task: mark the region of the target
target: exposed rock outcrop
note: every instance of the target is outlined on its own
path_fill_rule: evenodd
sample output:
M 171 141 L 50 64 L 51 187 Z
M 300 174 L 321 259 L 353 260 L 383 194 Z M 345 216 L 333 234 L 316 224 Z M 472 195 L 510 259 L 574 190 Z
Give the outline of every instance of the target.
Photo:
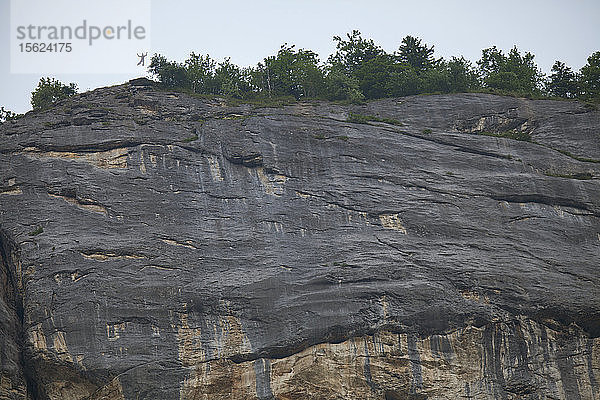
M 0 315 L 0 400 L 9 399 L 194 399 L 600 399 L 600 113 L 575 102 L 537 101 L 481 94 L 426 96 L 382 100 L 350 106 L 311 101 L 270 108 L 252 104 L 232 105 L 221 99 L 198 99 L 179 93 L 161 91 L 141 80 L 76 96 L 53 109 L 0 125 Z M 350 113 L 380 117 L 363 124 L 347 122 Z M 531 142 L 501 136 L 509 130 L 526 136 Z

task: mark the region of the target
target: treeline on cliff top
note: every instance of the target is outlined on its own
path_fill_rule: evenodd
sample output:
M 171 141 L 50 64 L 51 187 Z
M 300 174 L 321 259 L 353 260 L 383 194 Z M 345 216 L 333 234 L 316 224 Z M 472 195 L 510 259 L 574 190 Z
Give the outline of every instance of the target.
M 529 52 L 521 53 L 516 46 L 506 53 L 494 46 L 483 50 L 481 58 L 474 65 L 463 57 L 453 57 L 448 60 L 435 57 L 434 46 L 429 46 L 416 37 L 406 35 L 396 52 L 390 54 L 371 39 L 364 39 L 359 31 L 355 30 L 344 38 L 335 35 L 336 51 L 323 63 L 312 50 L 299 49 L 285 43 L 275 55 L 267 57 L 255 67 L 240 67 L 230 62 L 228 58 L 218 63 L 208 55 L 191 54 L 184 62 L 172 61 L 157 53 L 152 57 L 149 72 L 163 87 L 199 95 L 220 95 L 243 100 L 262 100 L 275 98 L 322 99 L 355 102 L 372 99 L 430 93 L 483 92 L 535 98 L 555 98 L 576 99 L 600 104 L 600 50 L 588 56 L 587 64 L 576 72 L 559 60 L 555 62 L 549 75 L 544 75 L 534 60 L 534 55 Z M 77 86 L 73 83 L 66 85 L 53 78 L 42 78 L 32 94 L 31 102 L 34 110 L 44 110 L 77 92 Z M 22 116 L 0 107 L 0 122 L 17 119 Z
M 483 50 L 481 58 L 474 65 L 463 57 L 435 58 L 434 46 L 429 46 L 416 37 L 406 35 L 396 52 L 390 54 L 371 39 L 364 39 L 359 31 L 355 30 L 344 38 L 335 35 L 336 51 L 324 63 L 320 62 L 318 55 L 311 50 L 299 49 L 285 43 L 275 55 L 267 57 L 255 67 L 240 68 L 228 59 L 218 63 L 208 55 L 191 54 L 183 63 L 169 60 L 157 53 L 152 57 L 149 71 L 164 87 L 207 95 L 222 95 L 240 99 L 255 99 L 288 96 L 298 99 L 319 99 L 355 101 L 430 93 L 487 92 L 537 98 L 544 97 L 572 98 L 600 102 L 600 52 L 594 52 L 588 59 L 586 65 L 576 72 L 562 62 L 556 61 L 549 76 L 545 76 L 534 61 L 534 55 L 528 52 L 523 54 L 515 47 L 506 53 L 494 46 Z

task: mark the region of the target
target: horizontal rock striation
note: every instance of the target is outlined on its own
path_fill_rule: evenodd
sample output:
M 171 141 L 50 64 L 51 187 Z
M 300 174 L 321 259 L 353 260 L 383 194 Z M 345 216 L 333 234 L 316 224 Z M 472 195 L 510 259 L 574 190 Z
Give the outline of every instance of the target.
M 257 104 L 236 104 L 161 90 L 139 80 L 78 95 L 48 110 L 0 125 L 0 315 L 0 399 L 182 399 L 600 399 L 600 113 L 577 102 L 529 100 L 481 94 L 418 96 L 348 106 L 322 102 L 302 102 L 273 107 Z

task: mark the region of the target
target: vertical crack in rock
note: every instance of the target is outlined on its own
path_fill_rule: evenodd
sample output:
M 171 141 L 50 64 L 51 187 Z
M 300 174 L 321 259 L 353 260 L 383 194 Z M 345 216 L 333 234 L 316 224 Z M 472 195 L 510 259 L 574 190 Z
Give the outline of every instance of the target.
M 23 349 L 25 339 L 23 327 L 23 288 L 20 273 L 20 262 L 17 246 L 0 227 L 0 313 L 3 314 L 0 323 L 0 339 L 2 343 L 0 350 L 0 398 L 13 400 L 28 399 L 39 399 L 36 383 L 27 367 L 27 362 Z
M 33 334 L 33 344 L 28 336 L 25 326 L 24 295 L 25 289 L 22 277 L 20 251 L 16 243 L 0 227 L 0 317 L 0 396 L 1 400 L 50 400 L 67 399 L 110 400 L 123 399 L 118 378 L 110 380 L 107 385 L 98 377 L 84 375 L 74 367 L 73 360 L 69 354 L 58 354 L 58 358 L 49 357 L 47 340 L 42 329 L 42 324 L 38 324 Z M 66 349 L 64 333 L 58 330 L 53 336 L 52 348 L 60 353 Z
M 594 349 L 594 340 L 590 338 L 587 339 L 586 349 L 588 354 L 587 361 L 588 374 L 590 385 L 591 392 L 594 399 L 598 398 L 599 393 L 598 392 L 598 382 L 594 373 L 593 359 Z
M 254 361 L 254 369 L 256 377 L 256 390 L 257 396 L 259 400 L 270 400 L 274 399 L 271 387 L 271 367 L 270 360 L 261 358 Z
M 565 344 L 565 348 L 560 351 L 557 358 L 557 362 L 564 393 L 567 399 L 574 400 L 582 400 L 580 394 L 580 389 L 578 386 L 577 377 L 575 376 L 575 372 L 572 355 L 576 353 L 578 349 L 576 349 L 573 342 L 569 342 Z
M 364 341 L 364 349 L 365 353 L 364 360 L 364 377 L 367 383 L 373 392 L 377 392 L 379 389 L 378 385 L 374 382 L 373 381 L 371 372 L 370 357 L 369 352 L 368 345 L 367 341 Z
M 407 342 L 408 354 L 413 379 L 410 390 L 412 394 L 417 394 L 422 388 L 423 382 L 420 357 L 418 349 L 417 344 L 416 336 L 410 333 L 407 338 Z

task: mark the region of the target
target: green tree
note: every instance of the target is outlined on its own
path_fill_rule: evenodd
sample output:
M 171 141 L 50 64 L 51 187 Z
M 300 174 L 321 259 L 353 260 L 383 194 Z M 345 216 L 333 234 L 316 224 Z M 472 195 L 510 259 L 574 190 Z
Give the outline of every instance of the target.
M 461 56 L 460 58 L 454 57 L 445 63 L 445 68 L 447 69 L 449 77 L 449 91 L 454 93 L 461 92 L 466 92 L 479 89 L 480 87 L 478 75 L 470 61 Z
M 598 51 L 589 56 L 587 60 L 587 64 L 581 68 L 580 72 L 582 89 L 585 97 L 596 101 L 600 101 L 600 51 Z
M 218 64 L 214 74 L 214 79 L 220 94 L 237 98 L 245 98 L 253 91 L 250 83 L 251 75 L 251 69 L 247 68 L 241 69 L 236 65 L 231 63 L 229 58 L 226 58 L 223 62 Z
M 484 80 L 488 77 L 499 72 L 503 69 L 506 62 L 506 58 L 501 50 L 497 49 L 494 45 L 493 47 L 482 50 L 482 57 L 477 62 L 481 75 Z
M 400 67 L 395 57 L 387 53 L 371 39 L 364 39 L 357 29 L 346 35 L 347 39 L 343 39 L 338 36 L 333 37 L 336 44 L 336 52 L 328 58 L 328 68 L 331 72 L 336 71 L 342 73 L 358 82 L 358 88 L 365 98 L 369 99 L 387 97 L 391 94 L 390 82 L 392 76 Z M 339 75 L 335 74 L 333 75 L 339 83 Z
M 303 97 L 306 98 L 312 98 L 321 96 L 323 93 L 325 80 L 324 71 L 319 64 L 319 60 L 318 55 L 310 50 L 305 50 L 301 49 L 296 52 L 293 64 L 294 78 L 297 83 L 296 93 L 291 93 L 297 98 Z
M 401 65 L 398 69 L 391 73 L 388 85 L 388 93 L 394 97 L 401 97 L 421 93 L 423 85 L 421 78 L 411 66 L 407 65 Z
M 521 55 L 516 46 L 509 52 L 508 57 L 495 47 L 482 50 L 482 58 L 477 62 L 481 75 L 484 86 L 491 89 L 497 89 L 503 91 L 521 94 L 540 94 L 543 80 L 543 75 L 537 66 L 534 61 L 534 55 L 528 52 L 523 55 Z
M 257 68 L 253 72 L 253 81 L 259 91 L 269 96 L 284 96 L 289 95 L 293 96 L 297 99 L 304 97 L 317 97 L 322 93 L 324 85 L 324 72 L 319 66 L 318 56 L 313 51 L 300 49 L 296 50 L 294 45 L 290 46 L 283 44 L 276 56 L 272 56 L 265 58 L 263 62 L 258 64 Z
M 434 46 L 429 47 L 425 44 L 421 44 L 421 39 L 408 35 L 402 39 L 402 43 L 399 48 L 397 55 L 399 61 L 410 66 L 418 73 L 425 71 L 431 68 L 435 65 L 435 61 L 433 57 L 434 50 Z
M 447 93 L 451 92 L 451 79 L 449 70 L 448 70 L 446 62 L 440 61 L 437 66 L 421 72 L 419 76 L 421 82 L 420 83 L 419 92 L 426 93 Z
M 184 62 L 183 66 L 185 69 L 187 77 L 187 83 L 192 91 L 193 93 L 214 94 L 219 94 L 219 86 L 215 79 L 215 74 L 216 62 L 210 58 L 208 54 L 205 56 L 199 55 L 192 52 L 189 58 Z
M 389 97 L 391 93 L 389 86 L 390 81 L 394 72 L 400 68 L 394 57 L 386 53 L 382 53 L 361 64 L 354 74 L 358 80 L 360 89 L 366 98 L 373 99 L 378 98 Z
M 333 39 L 336 44 L 336 52 L 328 58 L 328 64 L 331 69 L 339 70 L 349 76 L 354 76 L 357 70 L 364 64 L 385 53 L 382 48 L 374 43 L 373 39 L 363 39 L 359 30 L 353 30 L 352 33 L 347 34 L 347 40 L 342 39 L 340 36 L 334 36 Z
M 163 56 L 158 54 L 154 54 L 148 69 L 150 73 L 157 77 L 160 82 L 167 87 L 172 88 L 190 88 L 190 84 L 188 74 L 184 65 L 173 61 L 169 61 Z
M 54 78 L 48 78 L 41 78 L 36 88 L 31 94 L 31 103 L 34 110 L 38 111 L 48 109 L 58 102 L 75 94 L 76 94 L 78 89 L 76 83 L 71 83 L 67 85 L 64 84 Z
M 360 90 L 358 80 L 355 78 L 347 75 L 341 71 L 337 70 L 330 70 L 325 79 L 325 95 L 328 100 L 344 100 L 354 102 L 359 102 L 364 100 L 364 96 Z
M 479 89 L 479 83 L 477 74 L 469 61 L 463 58 L 458 58 L 454 57 L 448 61 L 441 59 L 437 60 L 433 66 L 421 72 L 419 76 L 420 80 L 420 84 L 419 91 L 427 93 L 451 93 L 466 92 Z
M 549 77 L 547 85 L 547 90 L 550 95 L 566 98 L 572 98 L 577 96 L 580 92 L 578 78 L 577 74 L 572 71 L 570 67 L 559 61 L 556 61 L 551 70 L 552 74 Z

